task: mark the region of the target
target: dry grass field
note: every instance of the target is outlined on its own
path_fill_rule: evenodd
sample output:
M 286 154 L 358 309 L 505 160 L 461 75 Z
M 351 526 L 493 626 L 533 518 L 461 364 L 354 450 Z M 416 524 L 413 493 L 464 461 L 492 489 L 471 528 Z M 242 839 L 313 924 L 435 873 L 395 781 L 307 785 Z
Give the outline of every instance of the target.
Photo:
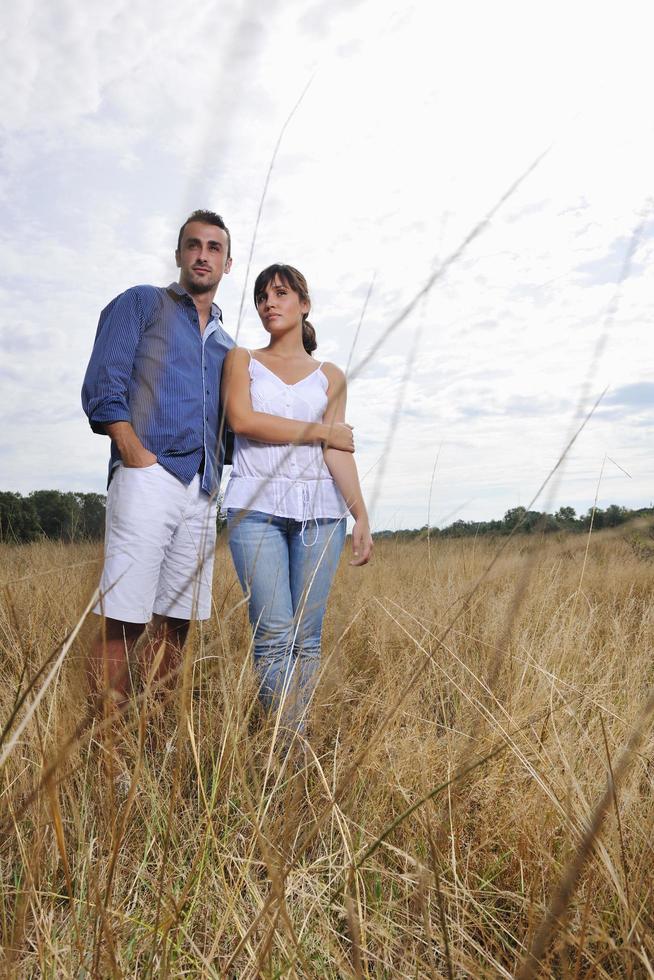
M 80 622 L 99 575 L 100 547 L 93 545 L 0 545 L 3 589 L 0 598 L 1 685 L 0 970 L 3 976 L 75 978 L 92 977 L 637 977 L 654 976 L 654 738 L 651 727 L 654 635 L 654 539 L 647 527 L 585 537 L 515 537 L 488 570 L 502 542 L 470 539 L 378 543 L 374 563 L 362 571 L 343 563 L 329 604 L 324 665 L 305 751 L 283 756 L 274 723 L 257 709 L 245 611 L 224 542 L 220 542 L 215 578 L 215 616 L 192 634 L 174 697 L 138 696 L 121 727 L 89 724 L 82 659 L 95 623 Z M 119 752 L 133 774 L 126 798 L 115 791 L 115 761 Z

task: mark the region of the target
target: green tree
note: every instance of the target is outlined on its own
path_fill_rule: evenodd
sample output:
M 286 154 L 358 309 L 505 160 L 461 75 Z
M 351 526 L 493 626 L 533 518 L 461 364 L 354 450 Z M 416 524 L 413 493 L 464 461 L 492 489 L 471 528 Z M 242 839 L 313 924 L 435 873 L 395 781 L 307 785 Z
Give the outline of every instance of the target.
M 605 515 L 602 508 L 591 508 L 588 509 L 587 514 L 584 520 L 585 527 L 589 528 L 592 520 L 593 530 L 599 530 L 605 526 Z
M 38 516 L 38 523 L 43 534 L 50 539 L 71 540 L 75 537 L 79 524 L 79 507 L 74 493 L 66 493 L 56 490 L 41 490 L 31 492 L 30 498 L 33 502 Z
M 504 516 L 504 525 L 505 529 L 510 531 L 523 521 L 527 513 L 526 508 L 519 506 L 507 510 Z
M 526 512 L 524 516 L 523 527 L 526 533 L 531 533 L 535 531 L 541 531 L 545 529 L 546 521 L 545 519 L 548 515 L 541 514 L 541 512 L 531 510 Z
M 0 540 L 5 541 L 27 542 L 39 538 L 40 531 L 37 512 L 33 502 L 28 498 L 24 498 L 20 493 L 0 491 Z
M 606 509 L 604 513 L 604 526 L 611 527 L 615 527 L 629 519 L 629 511 L 625 508 L 615 504 L 611 504 Z
M 80 536 L 89 539 L 101 539 L 104 534 L 106 508 L 104 496 L 96 493 L 81 493 L 75 494 L 79 511 L 79 520 Z

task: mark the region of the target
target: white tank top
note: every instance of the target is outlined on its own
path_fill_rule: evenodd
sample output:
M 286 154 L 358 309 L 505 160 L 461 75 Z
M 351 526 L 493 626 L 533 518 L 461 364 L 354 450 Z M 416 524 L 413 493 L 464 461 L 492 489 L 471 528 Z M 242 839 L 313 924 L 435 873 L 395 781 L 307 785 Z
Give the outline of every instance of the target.
M 232 470 L 221 508 L 248 509 L 304 522 L 317 518 L 340 518 L 347 515 L 348 509 L 326 466 L 321 445 L 276 445 L 254 441 L 242 436 L 235 435 Z M 320 365 L 310 374 L 295 384 L 288 385 L 249 352 L 250 395 L 254 411 L 307 422 L 321 422 L 328 403 L 328 380 Z

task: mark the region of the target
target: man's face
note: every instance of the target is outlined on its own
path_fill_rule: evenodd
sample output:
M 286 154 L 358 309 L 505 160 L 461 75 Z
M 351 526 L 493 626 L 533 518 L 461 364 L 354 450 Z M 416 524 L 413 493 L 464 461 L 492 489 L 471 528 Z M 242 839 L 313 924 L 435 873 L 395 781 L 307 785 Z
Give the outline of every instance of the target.
M 226 232 L 217 226 L 198 221 L 192 221 L 185 226 L 180 247 L 175 254 L 177 266 L 180 270 L 180 283 L 190 294 L 199 294 L 209 292 L 215 292 L 223 275 L 229 272 L 231 267 L 231 258 L 227 258 L 228 241 Z

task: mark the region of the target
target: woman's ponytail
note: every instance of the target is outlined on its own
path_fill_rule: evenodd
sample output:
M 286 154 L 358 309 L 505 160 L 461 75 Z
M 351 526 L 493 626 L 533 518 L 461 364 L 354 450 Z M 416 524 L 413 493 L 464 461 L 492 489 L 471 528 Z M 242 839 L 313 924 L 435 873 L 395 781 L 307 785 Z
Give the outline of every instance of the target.
M 304 314 L 302 321 L 302 340 L 305 351 L 311 355 L 317 348 L 317 342 L 315 329 L 307 318 L 307 314 Z

